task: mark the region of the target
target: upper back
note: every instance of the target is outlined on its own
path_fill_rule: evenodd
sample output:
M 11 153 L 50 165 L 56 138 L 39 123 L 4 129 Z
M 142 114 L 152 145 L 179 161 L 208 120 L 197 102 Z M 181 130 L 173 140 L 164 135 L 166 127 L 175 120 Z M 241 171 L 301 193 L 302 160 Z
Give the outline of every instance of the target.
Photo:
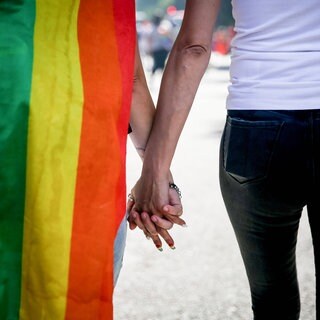
M 239 49 L 254 51 L 265 51 L 269 52 L 278 51 L 287 52 L 298 51 L 320 51 L 320 0 L 232 0 L 233 10 L 233 14 L 236 22 L 235 25 L 236 36 L 233 42 L 233 46 Z

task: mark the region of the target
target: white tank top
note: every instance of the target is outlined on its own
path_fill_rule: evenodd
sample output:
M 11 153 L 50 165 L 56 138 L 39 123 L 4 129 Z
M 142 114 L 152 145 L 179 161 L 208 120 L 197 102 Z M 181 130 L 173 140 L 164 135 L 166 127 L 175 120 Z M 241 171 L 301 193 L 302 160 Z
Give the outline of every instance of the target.
M 230 75 L 231 79 L 227 104 L 227 109 L 276 109 L 281 110 L 314 109 L 320 109 L 320 0 L 232 0 L 236 35 L 232 42 Z

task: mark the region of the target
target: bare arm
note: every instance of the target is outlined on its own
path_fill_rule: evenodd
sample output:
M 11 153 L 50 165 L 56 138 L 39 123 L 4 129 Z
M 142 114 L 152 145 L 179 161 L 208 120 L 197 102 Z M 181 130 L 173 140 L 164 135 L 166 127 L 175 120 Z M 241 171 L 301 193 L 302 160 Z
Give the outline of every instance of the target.
M 143 160 L 145 150 L 148 140 L 150 132 L 152 127 L 155 110 L 154 104 L 147 85 L 143 68 L 140 57 L 139 51 L 137 46 L 135 57 L 134 79 L 132 101 L 130 119 L 130 125 L 132 129 L 130 136 L 136 149 L 142 160 Z M 144 231 L 146 235 L 151 236 L 155 244 L 159 249 L 162 245 L 158 233 L 166 240 L 170 247 L 174 247 L 174 241 L 166 230 L 156 230 L 156 227 L 146 212 L 132 210 L 132 212 L 129 219 L 130 228 L 133 229 L 137 226 Z M 171 195 L 166 205 L 171 209 L 170 213 L 176 214 L 182 212 L 182 208 L 180 200 L 172 189 L 171 191 L 170 189 Z M 159 226 L 166 227 L 167 230 L 172 227 L 172 223 L 164 219 L 159 219 L 158 222 Z M 171 217 L 174 223 L 184 224 L 186 222 L 177 216 Z M 128 205 L 128 210 L 132 209 L 133 203 L 129 202 Z M 135 218 L 134 221 L 131 219 L 132 213 Z
M 152 161 L 148 159 L 147 166 L 151 163 L 155 164 L 157 171 L 167 171 L 170 165 L 175 149 L 178 140 L 190 110 L 201 79 L 207 67 L 211 53 L 212 35 L 215 21 L 218 10 L 219 0 L 187 0 L 185 15 L 181 29 L 169 58 L 162 80 L 154 127 L 151 134 L 147 154 L 152 155 Z
M 189 113 L 199 84 L 208 64 L 211 51 L 212 34 L 219 7 L 220 0 L 187 0 L 184 20 L 180 31 L 171 53 L 163 76 L 155 118 L 152 130 L 145 153 L 145 159 L 143 167 L 142 175 L 137 185 L 137 206 L 139 206 L 144 210 L 152 212 L 159 215 L 164 214 L 163 208 L 168 201 L 168 182 L 170 182 L 170 175 L 169 170 L 178 140 Z
M 130 137 L 138 153 L 143 161 L 145 150 L 149 136 L 151 130 L 155 112 L 155 107 L 151 96 L 148 88 L 139 52 L 138 48 L 136 47 L 135 61 L 134 76 L 133 93 L 132 98 L 130 118 L 130 124 L 132 131 Z

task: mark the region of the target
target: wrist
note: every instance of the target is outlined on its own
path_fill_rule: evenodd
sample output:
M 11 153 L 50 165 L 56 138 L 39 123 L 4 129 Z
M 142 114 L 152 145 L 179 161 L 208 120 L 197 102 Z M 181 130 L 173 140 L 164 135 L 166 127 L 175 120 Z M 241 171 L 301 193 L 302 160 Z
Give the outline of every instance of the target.
M 143 163 L 144 160 L 145 150 L 145 149 L 140 147 L 136 147 L 136 150 L 139 156 Z
M 158 161 L 153 161 L 149 158 L 144 158 L 142 170 L 142 175 L 145 176 L 152 176 L 153 181 L 159 181 L 157 182 L 164 180 L 169 182 L 173 182 L 172 180 L 172 176 L 170 170 L 170 168 L 166 166 L 162 163 Z
M 154 173 L 154 175 L 159 175 L 163 176 L 165 173 L 166 175 L 170 172 L 171 160 L 172 160 L 170 156 L 168 156 L 168 151 L 157 146 L 155 148 L 153 144 L 148 144 L 148 145 L 143 155 L 144 160 L 143 161 L 143 165 L 144 169 Z

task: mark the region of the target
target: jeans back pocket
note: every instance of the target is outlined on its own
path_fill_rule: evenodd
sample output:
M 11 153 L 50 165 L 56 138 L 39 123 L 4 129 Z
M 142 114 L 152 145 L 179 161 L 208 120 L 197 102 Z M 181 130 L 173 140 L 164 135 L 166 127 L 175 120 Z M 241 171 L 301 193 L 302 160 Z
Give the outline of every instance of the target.
M 244 183 L 264 178 L 267 174 L 268 169 L 276 141 L 277 141 L 283 122 L 275 120 L 257 121 L 239 119 L 228 116 L 225 128 L 223 144 L 223 165 L 227 173 L 240 183 Z

